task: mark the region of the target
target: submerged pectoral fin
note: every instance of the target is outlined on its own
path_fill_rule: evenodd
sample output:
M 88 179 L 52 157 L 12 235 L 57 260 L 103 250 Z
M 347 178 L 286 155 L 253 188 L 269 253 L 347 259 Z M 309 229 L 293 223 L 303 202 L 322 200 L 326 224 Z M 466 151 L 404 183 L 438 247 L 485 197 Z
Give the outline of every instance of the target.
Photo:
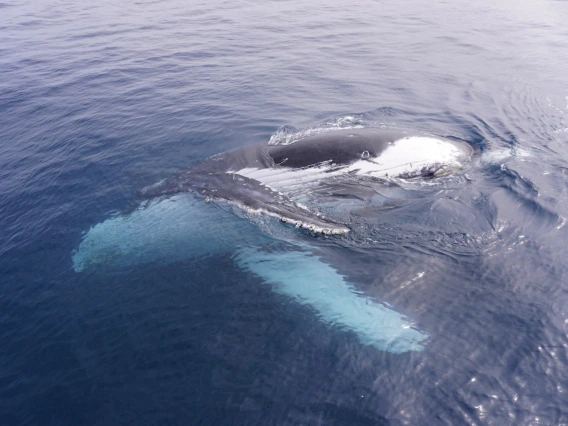
M 138 208 L 129 214 L 112 217 L 92 227 L 86 234 L 72 257 L 74 270 L 79 272 L 89 268 L 100 266 L 111 269 L 119 269 L 149 262 L 168 263 L 185 259 L 232 251 L 240 245 L 256 244 L 268 240 L 252 223 L 238 217 L 215 203 L 207 203 L 199 197 L 187 193 L 152 201 Z
M 329 324 L 354 332 L 362 343 L 395 353 L 424 350 L 421 342 L 428 337 L 424 332 L 414 327 L 399 313 L 358 293 L 350 283 L 332 267 L 322 262 L 317 256 L 305 251 L 269 251 L 258 248 L 248 248 L 237 251 L 236 262 L 240 267 L 258 276 L 276 292 L 290 297 L 300 304 L 309 306 L 314 309 L 321 320 Z
M 87 232 L 72 259 L 75 271 L 79 272 L 92 267 L 101 266 L 115 270 L 150 262 L 168 263 L 179 260 L 227 252 L 236 251 L 236 262 L 238 266 L 255 274 L 272 287 L 274 291 L 290 297 L 298 303 L 312 307 L 322 321 L 356 333 L 361 342 L 385 350 L 396 353 L 423 350 L 421 342 L 427 337 L 423 332 L 415 328 L 399 313 L 358 293 L 352 285 L 333 268 L 308 251 L 303 251 L 294 243 L 295 250 L 279 250 L 282 243 L 275 245 L 274 240 L 262 233 L 257 227 L 215 203 L 206 203 L 200 198 L 190 194 L 181 194 L 170 198 L 155 200 L 127 215 L 116 216 L 94 226 Z

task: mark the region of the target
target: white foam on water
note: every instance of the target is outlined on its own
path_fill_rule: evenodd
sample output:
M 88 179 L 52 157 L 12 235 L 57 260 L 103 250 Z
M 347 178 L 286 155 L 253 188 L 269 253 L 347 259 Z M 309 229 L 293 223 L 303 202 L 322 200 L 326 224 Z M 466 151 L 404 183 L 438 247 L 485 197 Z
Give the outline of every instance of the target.
M 335 121 L 326 123 L 328 127 L 312 127 L 299 131 L 298 130 L 290 133 L 279 130 L 270 137 L 268 144 L 271 145 L 290 145 L 311 136 L 318 134 L 340 130 L 365 128 L 364 121 L 358 117 L 352 116 L 338 117 Z
M 527 158 L 531 156 L 530 152 L 524 149 L 517 147 L 510 148 L 504 148 L 488 150 L 482 153 L 481 158 L 481 162 L 485 164 L 498 164 L 510 159 L 516 158 L 523 159 Z

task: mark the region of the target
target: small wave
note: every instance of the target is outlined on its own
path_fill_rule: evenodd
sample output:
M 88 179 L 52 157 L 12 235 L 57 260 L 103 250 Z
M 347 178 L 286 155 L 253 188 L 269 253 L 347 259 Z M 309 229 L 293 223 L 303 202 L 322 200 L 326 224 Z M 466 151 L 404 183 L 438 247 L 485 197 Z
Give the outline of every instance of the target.
M 268 145 L 289 145 L 310 136 L 321 133 L 331 131 L 357 128 L 372 127 L 372 123 L 367 123 L 362 116 L 354 115 L 344 115 L 319 125 L 300 130 L 292 126 L 286 125 L 277 130 L 270 138 Z
M 516 146 L 508 148 L 497 149 L 485 151 L 481 156 L 481 162 L 485 164 L 498 164 L 510 159 L 515 158 L 521 158 L 519 159 L 527 158 L 531 156 L 530 152 L 526 150 Z
M 369 124 L 365 121 L 363 117 L 359 115 L 348 115 L 344 116 L 340 116 L 333 121 L 325 123 L 333 128 L 349 129 L 347 128 L 359 128 L 364 127 Z
M 568 133 L 568 128 L 566 120 L 566 111 L 556 106 L 548 96 L 547 98 L 548 106 L 552 109 L 561 114 L 561 125 L 556 129 L 552 130 L 552 133 L 555 134 Z M 566 103 L 566 109 L 568 112 L 568 97 L 567 95 L 564 99 Z
M 273 135 L 271 137 L 268 143 L 270 145 L 289 145 L 294 143 L 307 137 L 317 134 L 335 130 L 340 129 L 339 127 L 335 128 L 310 128 L 302 131 L 298 131 L 295 133 L 291 133 L 281 132 L 280 129 Z

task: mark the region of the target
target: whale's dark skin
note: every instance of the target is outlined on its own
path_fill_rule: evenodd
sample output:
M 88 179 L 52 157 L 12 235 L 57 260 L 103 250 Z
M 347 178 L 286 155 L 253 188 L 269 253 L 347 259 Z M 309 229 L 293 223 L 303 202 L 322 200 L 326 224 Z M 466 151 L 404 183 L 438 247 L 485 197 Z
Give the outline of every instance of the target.
M 340 165 L 347 165 L 360 159 L 364 154 L 373 157 L 377 157 L 393 142 L 406 136 L 404 133 L 374 129 L 348 129 L 329 131 L 310 136 L 288 145 L 270 145 L 266 143 L 247 146 L 213 156 L 190 168 L 180 172 L 158 185 L 149 188 L 141 192 L 142 196 L 149 198 L 161 195 L 167 195 L 187 191 L 209 191 L 213 188 L 220 189 L 219 185 L 228 181 L 223 175 L 227 174 L 232 181 L 228 172 L 250 167 L 254 167 L 259 169 L 284 167 L 289 168 L 301 168 L 315 165 L 327 161 Z
M 327 218 L 305 211 L 288 198 L 252 179 L 230 173 L 248 167 L 260 169 L 271 168 L 300 168 L 312 166 L 328 161 L 338 165 L 347 165 L 360 159 L 364 156 L 377 157 L 393 142 L 406 136 L 404 133 L 374 129 L 347 129 L 323 132 L 307 137 L 288 145 L 269 145 L 268 143 L 246 146 L 239 149 L 215 155 L 188 169 L 180 172 L 157 185 L 141 190 L 140 195 L 144 198 L 151 198 L 185 192 L 193 192 L 209 198 L 234 202 L 255 210 L 261 210 L 279 217 L 283 220 L 312 229 L 321 229 L 323 233 L 346 233 L 348 228 Z
M 377 157 L 393 142 L 404 137 L 404 133 L 374 129 L 349 129 L 343 130 L 330 131 L 314 135 L 296 142 L 291 145 L 276 145 L 268 147 L 268 154 L 275 164 L 294 168 L 307 167 L 311 165 L 331 160 L 334 164 L 348 165 L 362 158 L 364 153 L 368 153 L 370 157 Z
M 303 227 L 331 233 L 343 233 L 349 231 L 345 226 L 302 208 L 282 194 L 255 180 L 233 173 L 245 168 L 286 170 L 310 167 L 326 162 L 339 166 L 346 166 L 364 158 L 378 157 L 394 142 L 408 136 L 402 132 L 390 131 L 378 129 L 361 128 L 325 131 L 306 137 L 287 145 L 271 145 L 267 143 L 246 146 L 235 150 L 215 155 L 188 169 L 180 172 L 158 184 L 142 190 L 140 194 L 144 199 L 184 192 L 192 192 L 211 199 L 229 201 L 250 209 L 262 211 Z M 423 176 L 432 175 L 436 170 L 424 170 Z

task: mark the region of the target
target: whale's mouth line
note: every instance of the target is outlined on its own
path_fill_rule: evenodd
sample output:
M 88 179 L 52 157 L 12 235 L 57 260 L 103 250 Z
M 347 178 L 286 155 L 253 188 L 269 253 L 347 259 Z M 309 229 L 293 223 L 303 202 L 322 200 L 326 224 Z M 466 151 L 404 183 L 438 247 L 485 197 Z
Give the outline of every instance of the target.
M 197 192 L 207 200 L 219 200 L 231 204 L 248 214 L 255 215 L 264 215 L 276 218 L 282 223 L 289 224 L 298 229 L 303 229 L 316 234 L 331 235 L 347 234 L 351 230 L 343 224 L 330 219 L 320 213 L 309 208 L 291 199 L 286 195 L 253 179 L 233 173 L 226 173 L 216 177 L 222 180 L 230 179 L 232 187 L 229 192 L 205 189 Z M 236 180 L 233 176 L 240 176 Z
M 243 209 L 248 213 L 258 215 L 265 215 L 276 218 L 285 224 L 290 224 L 297 229 L 303 229 L 316 234 L 329 235 L 340 235 L 349 233 L 351 229 L 341 224 L 334 224 L 324 217 L 319 217 L 320 222 L 325 223 L 326 226 L 320 224 L 316 224 L 310 216 L 305 216 L 309 219 L 302 220 L 291 217 L 279 212 L 272 211 L 268 209 L 253 209 L 239 204 L 238 207 Z M 309 211 L 310 215 L 313 213 Z

